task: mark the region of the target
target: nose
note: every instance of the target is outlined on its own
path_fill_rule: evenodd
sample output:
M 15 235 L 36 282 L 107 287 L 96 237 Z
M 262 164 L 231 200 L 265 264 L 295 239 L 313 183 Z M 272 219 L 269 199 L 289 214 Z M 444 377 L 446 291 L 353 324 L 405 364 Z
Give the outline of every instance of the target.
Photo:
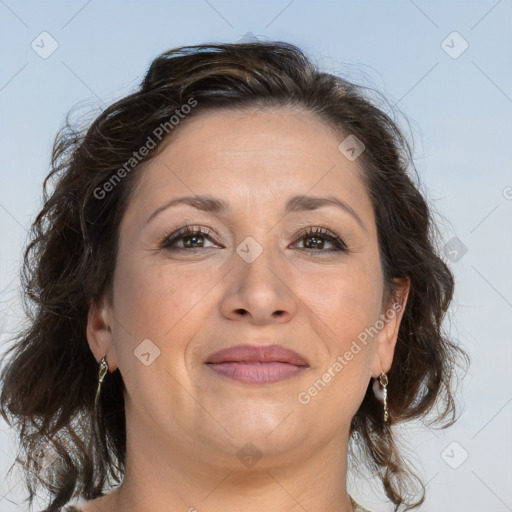
M 285 261 L 269 249 L 264 249 L 262 253 L 252 262 L 245 261 L 239 254 L 234 254 L 234 264 L 230 272 L 226 276 L 227 285 L 222 299 L 221 312 L 227 318 L 234 320 L 244 320 L 255 325 L 263 325 L 277 322 L 282 323 L 289 322 L 296 314 L 298 297 L 296 296 L 293 274 L 287 266 Z

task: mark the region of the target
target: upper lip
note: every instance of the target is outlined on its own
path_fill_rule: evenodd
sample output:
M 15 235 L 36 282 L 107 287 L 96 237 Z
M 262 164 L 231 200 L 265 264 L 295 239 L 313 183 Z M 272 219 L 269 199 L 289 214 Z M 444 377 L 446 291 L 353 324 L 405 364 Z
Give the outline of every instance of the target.
M 247 363 L 256 362 L 266 363 L 267 362 L 282 362 L 300 366 L 309 366 L 308 362 L 303 356 L 292 350 L 276 344 L 270 345 L 256 345 L 244 344 L 222 349 L 209 355 L 205 362 L 206 363 L 241 362 Z

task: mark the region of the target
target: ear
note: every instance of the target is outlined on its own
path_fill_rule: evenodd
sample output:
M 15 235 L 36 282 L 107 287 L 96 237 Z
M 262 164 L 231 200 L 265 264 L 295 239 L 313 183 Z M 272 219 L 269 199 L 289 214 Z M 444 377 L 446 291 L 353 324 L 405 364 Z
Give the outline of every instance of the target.
M 118 367 L 111 327 L 113 325 L 111 308 L 103 298 L 99 303 L 93 299 L 89 306 L 86 333 L 87 338 L 90 349 L 99 365 L 102 358 L 105 357 L 109 365 L 109 371 L 113 371 Z
M 382 311 L 379 317 L 383 324 L 376 337 L 375 353 L 372 365 L 372 377 L 376 378 L 380 376 L 382 372 L 387 373 L 391 368 L 400 325 L 406 305 L 410 289 L 410 278 L 394 279 L 397 287 L 390 301 Z

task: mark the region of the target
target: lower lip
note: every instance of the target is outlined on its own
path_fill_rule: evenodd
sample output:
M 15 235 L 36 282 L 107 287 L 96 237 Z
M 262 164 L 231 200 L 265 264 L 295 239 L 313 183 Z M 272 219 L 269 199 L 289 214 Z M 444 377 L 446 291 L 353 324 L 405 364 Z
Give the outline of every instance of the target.
M 248 383 L 273 383 L 287 379 L 297 375 L 306 369 L 308 366 L 298 366 L 282 362 L 254 363 L 226 362 L 222 363 L 206 363 L 210 368 L 219 374 L 237 381 Z

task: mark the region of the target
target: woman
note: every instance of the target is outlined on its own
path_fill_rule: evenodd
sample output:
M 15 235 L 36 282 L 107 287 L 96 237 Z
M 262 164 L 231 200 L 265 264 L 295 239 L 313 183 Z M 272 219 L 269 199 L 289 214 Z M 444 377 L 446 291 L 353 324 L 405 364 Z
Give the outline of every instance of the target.
M 397 510 L 416 508 L 424 501 L 424 486 L 398 450 L 395 424 L 423 417 L 436 405 L 437 420 L 456 421 L 452 382 L 457 358 L 467 361 L 466 353 L 444 334 L 441 324 L 453 295 L 453 276 L 436 251 L 436 232 L 429 206 L 407 172 L 414 170 L 410 147 L 393 120 L 372 102 L 362 87 L 318 70 L 299 49 L 286 43 L 257 43 L 188 46 L 168 51 L 153 61 L 138 91 L 107 108 L 88 128 L 74 129 L 68 124 L 55 141 L 51 174 L 45 179 L 45 205 L 33 224 L 33 237 L 25 253 L 23 283 L 27 298 L 35 303 L 29 327 L 18 336 L 2 376 L 1 414 L 17 428 L 31 501 L 38 483 L 51 493 L 46 511 L 67 510 L 113 512 L 214 511 L 365 511 L 347 491 L 348 464 L 364 465 L 381 479 L 385 493 Z M 53 192 L 46 192 L 50 179 L 56 180 Z

